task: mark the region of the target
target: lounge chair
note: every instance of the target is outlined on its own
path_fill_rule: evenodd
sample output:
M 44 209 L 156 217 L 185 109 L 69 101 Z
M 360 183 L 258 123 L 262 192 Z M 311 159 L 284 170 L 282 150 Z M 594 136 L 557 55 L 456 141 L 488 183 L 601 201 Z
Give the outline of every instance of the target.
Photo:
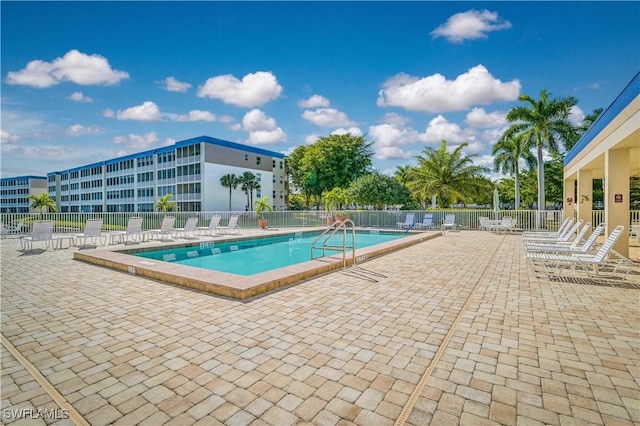
M 176 228 L 176 237 L 181 235 L 185 238 L 197 238 L 197 229 L 196 229 L 199 218 L 197 217 L 189 217 L 184 227 L 185 228 Z
M 587 222 L 582 228 L 572 241 L 566 240 L 564 238 L 552 239 L 527 240 L 523 240 L 523 244 L 527 249 L 532 246 L 539 245 L 564 245 L 579 244 L 582 240 L 591 226 L 591 222 Z M 572 237 L 569 235 L 569 239 Z
M 447 214 L 444 219 L 442 224 L 441 227 L 443 234 L 448 229 L 452 230 L 456 230 L 455 214 Z
M 215 216 L 212 216 L 208 227 L 197 227 L 197 230 L 204 234 L 213 235 L 215 235 L 219 233 L 220 224 L 221 216 L 217 215 L 213 215 Z
M 536 252 L 538 252 L 572 254 L 587 254 L 594 246 L 595 241 L 604 230 L 605 224 L 601 224 L 595 228 L 590 237 L 581 245 L 580 245 L 577 237 L 572 244 L 563 243 L 549 244 L 538 244 L 524 247 L 527 252 L 526 256 L 528 257 Z M 588 228 L 591 224 L 587 223 L 583 229 Z
M 168 240 L 173 240 L 174 233 L 176 231 L 174 227 L 176 218 L 175 216 L 164 216 L 162 220 L 160 229 L 157 229 L 149 231 L 151 238 L 156 237 L 157 239 Z
M 550 242 L 565 242 L 570 241 L 573 236 L 577 233 L 581 225 L 582 227 L 583 220 L 580 220 L 571 227 L 566 227 L 561 236 L 541 236 L 543 235 L 535 236 L 523 237 L 523 245 L 533 241 Z
M 425 214 L 425 215 L 422 222 L 417 222 L 415 223 L 415 227 L 417 227 L 421 229 L 429 229 L 433 228 L 434 224 L 433 223 L 433 218 L 432 214 Z
M 79 245 L 77 244 L 82 238 L 83 242 L 82 246 L 85 246 L 87 239 L 91 239 L 92 243 L 97 246 L 98 241 L 102 242 L 102 246 L 106 244 L 106 236 L 101 235 L 101 230 L 103 222 L 103 219 L 88 219 L 85 225 L 84 232 L 80 234 L 74 234 L 75 245 Z
M 630 260 L 618 254 L 613 255 L 612 248 L 615 243 L 620 237 L 624 229 L 624 226 L 617 226 L 609 236 L 596 254 L 575 254 L 567 255 L 543 253 L 531 253 L 527 258 L 531 267 L 538 277 L 561 277 L 594 278 L 592 279 L 623 281 L 634 265 Z
M 145 240 L 146 231 L 142 230 L 143 217 L 130 217 L 128 221 L 127 227 L 126 231 L 117 231 L 110 233 L 111 239 L 111 244 L 115 241 L 127 244 L 130 239 L 135 242 L 139 242 Z
M 23 236 L 20 241 L 22 250 L 28 249 L 28 251 L 32 251 L 33 247 L 33 243 L 40 241 L 45 243 L 45 247 L 48 248 L 50 244 L 53 244 L 53 235 L 54 221 L 38 221 L 33 223 L 32 231 L 31 235 L 27 236 Z
M 1 238 L 5 238 L 7 236 L 5 235 L 17 234 L 21 234 L 23 231 L 24 223 L 20 220 L 17 225 L 13 226 L 8 226 L 6 225 L 2 222 L 0 222 L 0 230 Z
M 415 215 L 412 213 L 407 213 L 405 218 L 405 222 L 397 222 L 397 227 L 401 229 L 405 228 L 409 228 L 413 226 L 414 225 L 414 221 Z
M 240 232 L 240 228 L 238 224 L 238 222 L 239 216 L 235 215 L 234 215 L 232 216 L 231 216 L 227 225 L 228 226 L 222 226 L 219 228 L 221 233 L 228 234 L 239 234 Z
M 534 236 L 553 236 L 560 237 L 566 230 L 566 229 L 571 227 L 574 223 L 574 218 L 567 217 L 563 222 L 557 231 L 548 232 L 536 231 L 532 231 L 523 233 L 523 238 L 528 238 Z

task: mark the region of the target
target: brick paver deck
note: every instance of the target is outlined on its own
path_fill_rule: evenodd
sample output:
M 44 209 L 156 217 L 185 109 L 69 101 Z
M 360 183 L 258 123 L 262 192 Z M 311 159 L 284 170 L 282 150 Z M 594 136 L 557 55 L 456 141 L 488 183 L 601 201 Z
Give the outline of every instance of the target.
M 399 419 L 411 425 L 482 424 L 640 424 L 640 289 L 625 287 L 550 282 L 534 278 L 524 262 L 519 236 L 459 231 L 362 264 L 360 270 L 325 275 L 246 302 L 224 299 L 71 260 L 75 248 L 22 255 L 17 240 L 1 240 L 2 334 L 90 424 L 255 425 L 332 424 L 391 425 Z M 70 419 L 25 419 L 25 410 L 55 410 L 55 404 L 28 372 L 2 347 L 2 424 L 71 424 Z

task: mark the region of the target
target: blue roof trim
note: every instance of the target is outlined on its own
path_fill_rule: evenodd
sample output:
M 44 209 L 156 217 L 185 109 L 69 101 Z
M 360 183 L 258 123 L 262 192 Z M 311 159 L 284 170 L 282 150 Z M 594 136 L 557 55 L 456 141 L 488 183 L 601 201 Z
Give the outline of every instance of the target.
M 203 142 L 234 149 L 272 157 L 284 159 L 284 154 L 255 147 L 218 139 L 207 136 L 200 136 L 198 137 L 176 142 L 172 145 L 136 153 L 103 161 L 77 167 L 66 170 L 47 173 L 47 176 L 56 174 L 67 173 L 89 169 L 93 167 L 112 164 L 127 160 L 140 158 L 156 154 L 174 151 L 176 148 L 193 145 Z
M 0 181 L 5 181 L 21 179 L 38 179 L 45 180 L 48 178 L 45 176 L 38 176 L 32 175 L 28 175 L 26 176 L 21 176 L 11 177 L 1 178 Z
M 573 148 L 566 154 L 564 161 L 564 166 L 566 167 L 605 127 L 612 122 L 614 118 L 636 98 L 640 93 L 640 72 L 638 72 L 628 85 L 620 93 L 616 98 L 609 106 L 596 120 L 583 135 Z

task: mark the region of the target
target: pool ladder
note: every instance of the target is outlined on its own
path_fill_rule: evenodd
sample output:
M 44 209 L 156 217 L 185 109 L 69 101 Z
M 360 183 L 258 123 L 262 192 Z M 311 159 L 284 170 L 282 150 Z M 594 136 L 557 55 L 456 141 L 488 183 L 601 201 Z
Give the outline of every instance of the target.
M 343 267 L 346 267 L 347 262 L 346 253 L 350 248 L 352 255 L 352 264 L 356 265 L 355 242 L 355 238 L 356 234 L 355 229 L 355 225 L 353 221 L 347 218 L 343 221 L 341 220 L 337 220 L 319 236 L 314 240 L 311 246 L 311 260 L 314 260 L 314 250 L 322 250 L 322 256 L 317 257 L 325 257 L 327 251 L 340 252 L 342 253 Z M 342 232 L 342 245 L 329 244 L 329 242 L 333 236 L 339 232 Z M 347 234 L 349 228 L 351 231 L 351 245 L 347 244 Z

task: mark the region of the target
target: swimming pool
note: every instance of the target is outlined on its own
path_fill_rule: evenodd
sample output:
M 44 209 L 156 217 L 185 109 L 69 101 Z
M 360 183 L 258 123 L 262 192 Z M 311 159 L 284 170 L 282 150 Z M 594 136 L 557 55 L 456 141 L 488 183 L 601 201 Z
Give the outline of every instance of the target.
M 343 268 L 343 259 L 341 253 L 334 254 L 330 253 L 325 257 L 310 260 L 310 248 L 299 250 L 301 254 L 306 254 L 306 261 L 248 275 L 201 268 L 177 262 L 180 257 L 173 252 L 177 249 L 185 252 L 188 260 L 189 252 L 197 252 L 200 258 L 200 250 L 209 250 L 220 249 L 221 253 L 213 256 L 221 256 L 223 247 L 237 246 L 239 250 L 227 255 L 245 257 L 240 248 L 248 240 L 253 240 L 257 237 L 224 235 L 213 238 L 202 238 L 197 242 L 176 242 L 169 245 L 158 241 L 144 243 L 136 247 L 112 247 L 105 249 L 78 250 L 73 253 L 73 259 L 170 284 L 239 300 L 245 300 L 323 274 Z M 346 264 L 351 265 L 354 261 L 359 264 L 371 259 L 443 235 L 439 232 L 409 232 L 379 231 L 380 235 L 399 236 L 389 240 L 356 249 L 354 260 L 350 255 L 346 259 Z M 289 240 L 293 239 L 292 252 L 297 243 L 296 229 L 269 231 L 269 237 L 264 236 L 259 240 L 284 237 L 288 251 Z M 143 253 L 154 252 L 172 250 L 167 254 L 175 256 L 176 261 L 165 261 L 150 257 L 136 256 Z M 265 257 L 272 266 L 278 256 L 274 256 L 272 251 L 273 245 L 269 245 Z M 303 229 L 303 239 L 309 236 L 310 229 Z M 372 234 L 368 229 L 364 234 L 375 235 L 376 229 Z M 192 260 L 196 259 L 195 253 L 191 253 Z M 242 262 L 248 267 L 249 262 Z M 137 286 L 142 284 L 136 280 Z
M 301 263 L 311 260 L 311 245 L 321 233 L 301 233 L 293 236 L 281 236 L 251 239 L 224 243 L 204 242 L 197 246 L 135 253 L 136 256 L 195 267 L 247 276 Z M 395 232 L 356 232 L 356 249 L 366 247 L 401 238 L 407 234 Z M 326 242 L 331 245 L 342 245 L 343 235 L 334 235 Z M 314 250 L 314 257 L 321 257 L 321 250 Z M 351 244 L 351 235 L 347 235 L 347 244 Z

